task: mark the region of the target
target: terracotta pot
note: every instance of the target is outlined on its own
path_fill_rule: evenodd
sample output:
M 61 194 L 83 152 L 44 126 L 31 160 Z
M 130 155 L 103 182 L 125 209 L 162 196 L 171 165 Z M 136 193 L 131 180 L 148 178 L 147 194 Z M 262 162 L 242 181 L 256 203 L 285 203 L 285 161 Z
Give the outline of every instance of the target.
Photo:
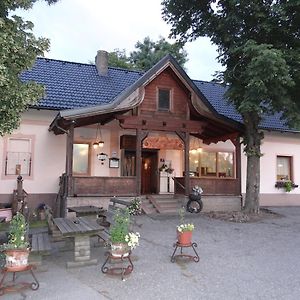
M 125 243 L 112 243 L 111 246 L 111 255 L 115 257 L 125 257 L 129 255 L 129 248 L 127 244 Z
M 187 245 L 191 244 L 192 240 L 192 231 L 185 231 L 181 232 L 177 231 L 177 233 L 178 243 L 183 245 Z
M 28 265 L 28 262 L 29 250 L 25 249 L 8 249 L 10 250 L 5 250 L 6 260 L 6 268 L 10 271 L 21 271 L 25 269 Z

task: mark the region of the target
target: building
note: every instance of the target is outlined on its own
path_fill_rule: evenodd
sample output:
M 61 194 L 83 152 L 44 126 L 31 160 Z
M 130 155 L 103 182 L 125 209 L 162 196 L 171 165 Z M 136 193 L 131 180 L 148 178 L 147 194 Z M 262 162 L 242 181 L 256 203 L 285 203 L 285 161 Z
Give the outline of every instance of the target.
M 166 194 L 173 195 L 189 194 L 193 185 L 200 185 L 204 191 L 204 208 L 208 210 L 241 209 L 241 196 L 245 191 L 246 158 L 241 152 L 240 138 L 243 128 L 241 118 L 224 97 L 225 87 L 215 83 L 191 80 L 171 55 L 165 57 L 146 73 L 107 67 L 107 52 L 98 50 L 94 65 L 39 58 L 32 69 L 23 73 L 21 79 L 37 81 L 46 87 L 46 96 L 22 115 L 21 125 L 13 134 L 0 139 L 1 164 L 0 203 L 11 201 L 13 191 L 16 187 L 16 177 L 20 173 L 24 180 L 24 188 L 28 194 L 28 202 L 32 209 L 41 203 L 60 206 L 62 212 L 66 207 L 86 203 L 104 205 L 111 196 L 126 196 Z M 283 183 L 288 179 L 297 183 L 300 179 L 300 171 L 295 168 L 300 158 L 299 133 L 289 129 L 280 119 L 280 114 L 264 118 L 261 127 L 265 133 L 262 149 L 264 155 L 261 160 L 261 205 L 300 205 L 300 191 L 296 188 L 289 193 L 275 187 L 277 181 Z

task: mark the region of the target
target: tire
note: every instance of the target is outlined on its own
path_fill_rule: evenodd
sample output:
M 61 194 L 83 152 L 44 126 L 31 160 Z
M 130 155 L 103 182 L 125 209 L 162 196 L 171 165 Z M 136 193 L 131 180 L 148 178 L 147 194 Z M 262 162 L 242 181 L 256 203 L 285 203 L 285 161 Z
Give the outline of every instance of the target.
M 190 199 L 187 203 L 187 204 L 186 208 L 188 212 L 193 213 L 199 213 L 203 208 L 203 203 L 201 199 L 195 200 Z

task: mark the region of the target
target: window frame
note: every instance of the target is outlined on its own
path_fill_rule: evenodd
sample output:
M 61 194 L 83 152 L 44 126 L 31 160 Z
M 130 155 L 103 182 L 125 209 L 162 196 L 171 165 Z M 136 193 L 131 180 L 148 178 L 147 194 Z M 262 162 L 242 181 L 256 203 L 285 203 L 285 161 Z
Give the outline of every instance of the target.
M 83 141 L 77 141 L 77 140 L 73 142 L 73 148 L 75 144 L 83 144 L 88 145 L 88 164 L 87 173 L 80 173 L 74 172 L 74 164 L 72 167 L 73 171 L 72 172 L 74 176 L 91 176 L 91 172 L 92 156 L 92 144 L 91 142 Z M 73 165 L 74 163 L 74 149 L 73 151 Z
M 169 87 L 162 86 L 158 86 L 157 89 L 157 111 L 162 112 L 171 112 L 172 110 L 172 94 L 172 89 Z M 164 108 L 160 107 L 160 91 L 168 91 L 169 93 L 169 106 L 168 108 Z
M 236 179 L 236 156 L 235 151 L 221 150 L 221 149 L 217 151 L 209 150 L 205 150 L 205 149 L 200 153 L 198 155 L 198 173 L 198 177 L 201 178 L 209 178 L 228 179 Z M 201 172 L 201 157 L 200 157 L 203 152 L 207 152 L 208 153 L 213 153 L 215 156 L 215 165 L 216 175 L 202 175 Z M 220 176 L 219 171 L 220 167 L 219 166 L 219 153 L 224 153 L 224 152 L 232 154 L 232 161 L 233 165 L 232 174 L 231 176 Z M 189 162 L 190 160 L 190 155 L 189 157 Z
M 20 175 L 16 174 L 6 174 L 6 165 L 7 153 L 12 151 L 9 151 L 9 146 L 10 140 L 28 140 L 30 144 L 30 155 L 31 162 L 30 163 L 29 175 L 27 174 L 21 174 L 22 178 L 31 180 L 34 179 L 34 162 L 35 156 L 34 152 L 35 146 L 35 142 L 36 136 L 34 135 L 13 134 L 12 134 L 8 136 L 3 138 L 3 160 L 2 158 L 3 164 L 1 178 L 2 179 L 15 179 Z
M 276 182 L 283 182 L 288 180 L 293 181 L 294 178 L 293 173 L 293 156 L 291 155 L 285 155 L 277 154 L 276 157 L 276 162 L 275 167 L 276 165 L 276 170 L 275 174 Z M 278 158 L 288 158 L 289 162 L 289 174 L 290 172 L 289 177 L 291 178 L 287 179 L 278 179 L 277 168 L 278 162 Z

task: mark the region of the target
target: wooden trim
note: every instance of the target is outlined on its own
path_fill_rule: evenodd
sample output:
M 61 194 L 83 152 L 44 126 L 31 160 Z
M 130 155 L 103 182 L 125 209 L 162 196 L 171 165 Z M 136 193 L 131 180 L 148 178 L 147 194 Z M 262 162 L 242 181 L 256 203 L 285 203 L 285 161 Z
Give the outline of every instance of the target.
M 69 129 L 67 136 L 67 140 L 66 159 L 66 172 L 68 180 L 68 187 L 67 192 L 68 190 L 68 196 L 74 195 L 73 194 L 73 186 L 72 182 L 73 170 L 73 152 L 74 132 L 74 123 L 72 123 Z

